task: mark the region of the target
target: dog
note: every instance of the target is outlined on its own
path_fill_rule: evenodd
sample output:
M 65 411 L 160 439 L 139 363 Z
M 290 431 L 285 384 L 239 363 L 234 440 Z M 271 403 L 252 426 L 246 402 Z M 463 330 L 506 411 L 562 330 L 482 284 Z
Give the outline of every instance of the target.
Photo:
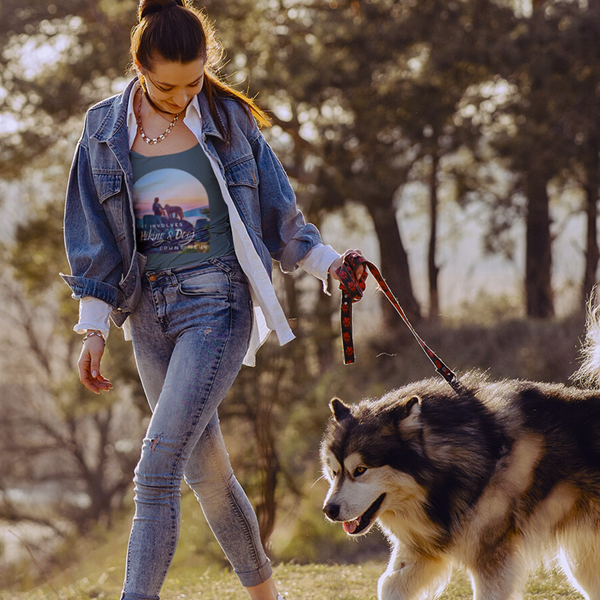
M 500 600 L 520 597 L 528 572 L 544 556 L 556 560 L 572 583 L 587 599 L 600 599 L 600 389 L 594 389 L 600 382 L 600 339 L 599 308 L 589 314 L 583 362 L 576 376 L 580 387 L 519 380 L 492 381 L 473 371 L 461 379 L 465 392 L 458 394 L 441 378 L 420 381 L 350 407 L 335 397 L 330 404 L 332 415 L 322 441 L 320 455 L 324 477 L 331 484 L 322 509 L 329 520 L 341 524 L 350 537 L 366 534 L 377 523 L 390 542 L 392 556 L 378 583 L 378 600 L 407 600 L 434 596 L 444 589 L 455 565 L 461 565 L 470 573 L 475 600 Z
M 182 208 L 179 206 L 170 206 L 169 204 L 165 204 L 164 211 L 169 219 L 175 219 L 184 220 L 184 214 Z

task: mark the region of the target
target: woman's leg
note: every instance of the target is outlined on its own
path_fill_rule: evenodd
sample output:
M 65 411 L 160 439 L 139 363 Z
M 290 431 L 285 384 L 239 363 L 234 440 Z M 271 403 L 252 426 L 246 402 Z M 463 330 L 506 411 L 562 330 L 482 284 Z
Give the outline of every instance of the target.
M 248 588 L 260 585 L 270 577 L 272 572 L 270 564 L 261 544 L 258 522 L 252 506 L 232 470 L 220 428 L 218 417 L 216 412 L 193 451 L 185 470 L 185 479 L 200 503 L 207 521 L 211 529 L 243 585 Z
M 136 359 L 144 387 L 152 404 L 158 388 L 163 381 L 145 439 L 135 477 L 136 510 L 129 545 L 123 600 L 157 599 L 176 547 L 179 529 L 180 482 L 187 462 L 221 401 L 237 375 L 248 344 L 251 324 L 250 297 L 248 287 L 241 277 L 225 264 L 220 263 L 220 268 L 199 269 L 192 279 L 190 274 L 166 272 L 150 285 L 146 282 L 142 300 L 132 320 L 132 329 Z M 245 551 L 252 555 L 261 544 L 253 532 L 248 540 L 244 532 Z M 260 563 L 261 578 L 268 578 L 267 567 Z M 234 528 L 240 527 L 239 521 L 228 524 Z

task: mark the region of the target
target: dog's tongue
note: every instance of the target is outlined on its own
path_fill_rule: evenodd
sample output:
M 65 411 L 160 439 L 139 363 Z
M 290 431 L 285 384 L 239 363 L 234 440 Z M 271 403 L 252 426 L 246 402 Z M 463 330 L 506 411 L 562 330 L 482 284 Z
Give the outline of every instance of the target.
M 356 520 L 345 522 L 343 522 L 343 528 L 345 532 L 350 534 L 354 532 L 357 528 L 359 524 L 359 519 L 354 519 Z

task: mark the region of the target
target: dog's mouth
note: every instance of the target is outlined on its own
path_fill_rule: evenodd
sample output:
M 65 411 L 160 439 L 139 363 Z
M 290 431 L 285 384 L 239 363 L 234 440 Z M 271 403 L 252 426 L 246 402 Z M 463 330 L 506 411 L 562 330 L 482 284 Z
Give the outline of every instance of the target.
M 381 506 L 386 495 L 385 492 L 379 496 L 361 516 L 355 520 L 343 522 L 343 528 L 346 533 L 350 535 L 357 535 L 367 529 L 371 524 L 376 514 Z

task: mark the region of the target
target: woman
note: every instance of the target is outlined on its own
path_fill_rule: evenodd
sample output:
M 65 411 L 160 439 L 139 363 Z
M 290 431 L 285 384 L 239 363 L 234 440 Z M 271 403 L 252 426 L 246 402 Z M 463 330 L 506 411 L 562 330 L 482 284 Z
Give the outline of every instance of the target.
M 262 547 L 256 517 L 231 468 L 220 431 L 217 408 L 243 364 L 254 365 L 254 354 L 272 329 L 282 345 L 294 338 L 270 282 L 272 257 L 278 261 L 285 272 L 300 266 L 324 281 L 341 265 L 341 257 L 330 247 L 322 244 L 317 228 L 304 222 L 286 175 L 255 124 L 267 124 L 266 115 L 246 96 L 231 89 L 216 76 L 217 48 L 204 16 L 182 0 L 142 0 L 139 7 L 139 23 L 132 33 L 131 52 L 137 76 L 122 93 L 90 108 L 71 170 L 65 212 L 65 239 L 72 275 L 62 275 L 80 302 L 80 319 L 74 330 L 85 334 L 78 366 L 81 382 L 95 393 L 111 390 L 111 382 L 100 374 L 100 363 L 111 318 L 132 342 L 142 384 L 153 412 L 134 477 L 136 510 L 130 537 L 122 600 L 157 599 L 177 544 L 181 477 L 185 478 L 201 504 L 211 528 L 252 600 L 280 599 L 271 577 L 271 566 Z

